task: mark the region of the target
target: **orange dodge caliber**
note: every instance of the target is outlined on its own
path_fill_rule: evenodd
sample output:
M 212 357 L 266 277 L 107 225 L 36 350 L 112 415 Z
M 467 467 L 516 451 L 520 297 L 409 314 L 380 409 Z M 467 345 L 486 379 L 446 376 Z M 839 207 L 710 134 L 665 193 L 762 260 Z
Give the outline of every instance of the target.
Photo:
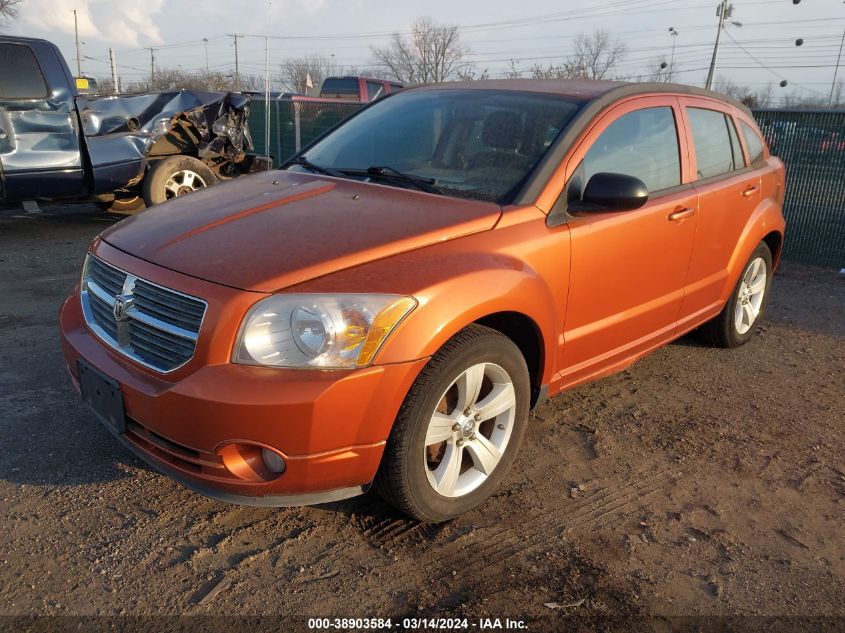
M 79 287 L 60 311 L 63 346 L 69 372 L 83 399 L 116 437 L 138 457 L 195 491 L 226 502 L 270 506 L 311 504 L 351 497 L 374 487 L 387 501 L 421 521 L 444 521 L 483 502 L 506 477 L 525 433 L 529 412 L 539 401 L 572 386 L 621 370 L 652 350 L 696 328 L 713 344 L 733 348 L 748 341 L 762 317 L 784 237 L 784 165 L 770 154 L 747 107 L 715 93 L 673 84 L 513 80 L 442 84 L 406 90 L 373 103 L 313 143 L 278 170 L 246 177 L 168 202 L 107 229 L 90 244 Z

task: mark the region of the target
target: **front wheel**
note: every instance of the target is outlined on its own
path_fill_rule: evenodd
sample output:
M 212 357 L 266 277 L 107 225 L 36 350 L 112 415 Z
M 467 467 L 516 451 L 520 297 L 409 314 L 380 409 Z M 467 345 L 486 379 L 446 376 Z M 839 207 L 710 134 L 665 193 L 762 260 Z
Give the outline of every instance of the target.
M 212 170 L 203 162 L 193 157 L 180 155 L 168 157 L 157 162 L 152 166 L 143 181 L 143 198 L 147 206 L 152 206 L 174 198 L 189 194 L 197 190 L 213 185 L 217 182 L 217 178 Z
M 700 328 L 700 335 L 708 342 L 719 347 L 730 348 L 737 347 L 749 341 L 754 332 L 754 327 L 763 317 L 765 310 L 772 278 L 772 256 L 768 246 L 761 242 L 756 248 L 747 262 L 730 298 L 720 314 Z
M 508 472 L 523 438 L 529 413 L 530 383 L 526 363 L 518 347 L 509 339 L 497 331 L 481 326 L 471 326 L 456 335 L 445 344 L 423 369 L 409 392 L 394 424 L 375 483 L 375 488 L 386 501 L 418 520 L 436 522 L 450 519 L 480 504 L 490 496 Z

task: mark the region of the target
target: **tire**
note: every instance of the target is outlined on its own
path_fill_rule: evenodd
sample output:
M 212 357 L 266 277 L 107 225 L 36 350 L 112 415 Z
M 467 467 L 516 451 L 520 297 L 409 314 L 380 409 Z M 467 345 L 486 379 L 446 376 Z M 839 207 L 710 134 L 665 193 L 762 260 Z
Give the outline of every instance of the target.
M 756 325 L 763 319 L 768 300 L 772 276 L 772 254 L 767 245 L 762 241 L 756 248 L 743 268 L 739 279 L 728 301 L 720 314 L 699 328 L 700 337 L 711 345 L 724 348 L 735 348 L 747 343 L 753 336 Z M 748 281 L 755 281 L 757 286 L 763 289 L 758 301 L 755 294 L 748 295 Z M 761 281 L 759 274 L 765 273 L 765 278 Z M 751 267 L 757 267 L 755 272 Z
M 168 157 L 153 164 L 143 181 L 143 197 L 147 206 L 152 206 L 212 185 L 217 182 L 217 178 L 212 170 L 205 164 L 196 158 L 181 155 Z
M 387 502 L 415 519 L 427 522 L 443 522 L 477 506 L 490 496 L 509 471 L 525 433 L 530 406 L 530 380 L 525 360 L 518 347 L 506 336 L 489 328 L 473 325 L 456 334 L 431 359 L 422 370 L 409 391 L 394 423 L 373 487 Z M 476 403 L 488 408 L 474 415 Z
M 146 205 L 144 200 L 139 194 L 125 193 L 117 193 L 113 200 L 101 200 L 94 203 L 97 207 L 106 212 L 118 215 L 131 215 L 136 213 L 145 209 Z

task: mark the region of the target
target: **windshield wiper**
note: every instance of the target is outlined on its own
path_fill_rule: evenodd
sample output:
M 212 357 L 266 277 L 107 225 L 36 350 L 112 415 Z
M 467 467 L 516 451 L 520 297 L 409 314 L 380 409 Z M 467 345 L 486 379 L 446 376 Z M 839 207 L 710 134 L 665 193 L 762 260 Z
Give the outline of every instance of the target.
M 293 164 L 300 165 L 313 172 L 336 177 L 344 177 L 344 174 L 336 170 L 315 164 L 310 161 L 303 156 L 299 156 L 290 161 Z
M 388 179 L 396 180 L 414 185 L 420 190 L 441 195 L 446 195 L 444 191 L 436 185 L 436 179 L 416 176 L 407 174 L 389 166 L 371 166 L 365 170 L 368 175 Z

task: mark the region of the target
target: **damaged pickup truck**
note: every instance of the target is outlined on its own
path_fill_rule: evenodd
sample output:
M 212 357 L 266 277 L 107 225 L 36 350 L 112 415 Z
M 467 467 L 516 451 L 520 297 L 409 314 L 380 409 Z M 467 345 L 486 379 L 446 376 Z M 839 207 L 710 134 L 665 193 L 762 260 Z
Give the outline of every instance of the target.
M 78 94 L 74 78 L 56 45 L 45 40 L 0 36 L 0 202 L 12 203 L 27 200 L 93 201 L 106 211 L 127 214 L 245 173 L 271 169 L 271 159 L 249 153 L 253 145 L 247 127 L 249 97 L 244 94 L 176 91 L 114 96 Z

